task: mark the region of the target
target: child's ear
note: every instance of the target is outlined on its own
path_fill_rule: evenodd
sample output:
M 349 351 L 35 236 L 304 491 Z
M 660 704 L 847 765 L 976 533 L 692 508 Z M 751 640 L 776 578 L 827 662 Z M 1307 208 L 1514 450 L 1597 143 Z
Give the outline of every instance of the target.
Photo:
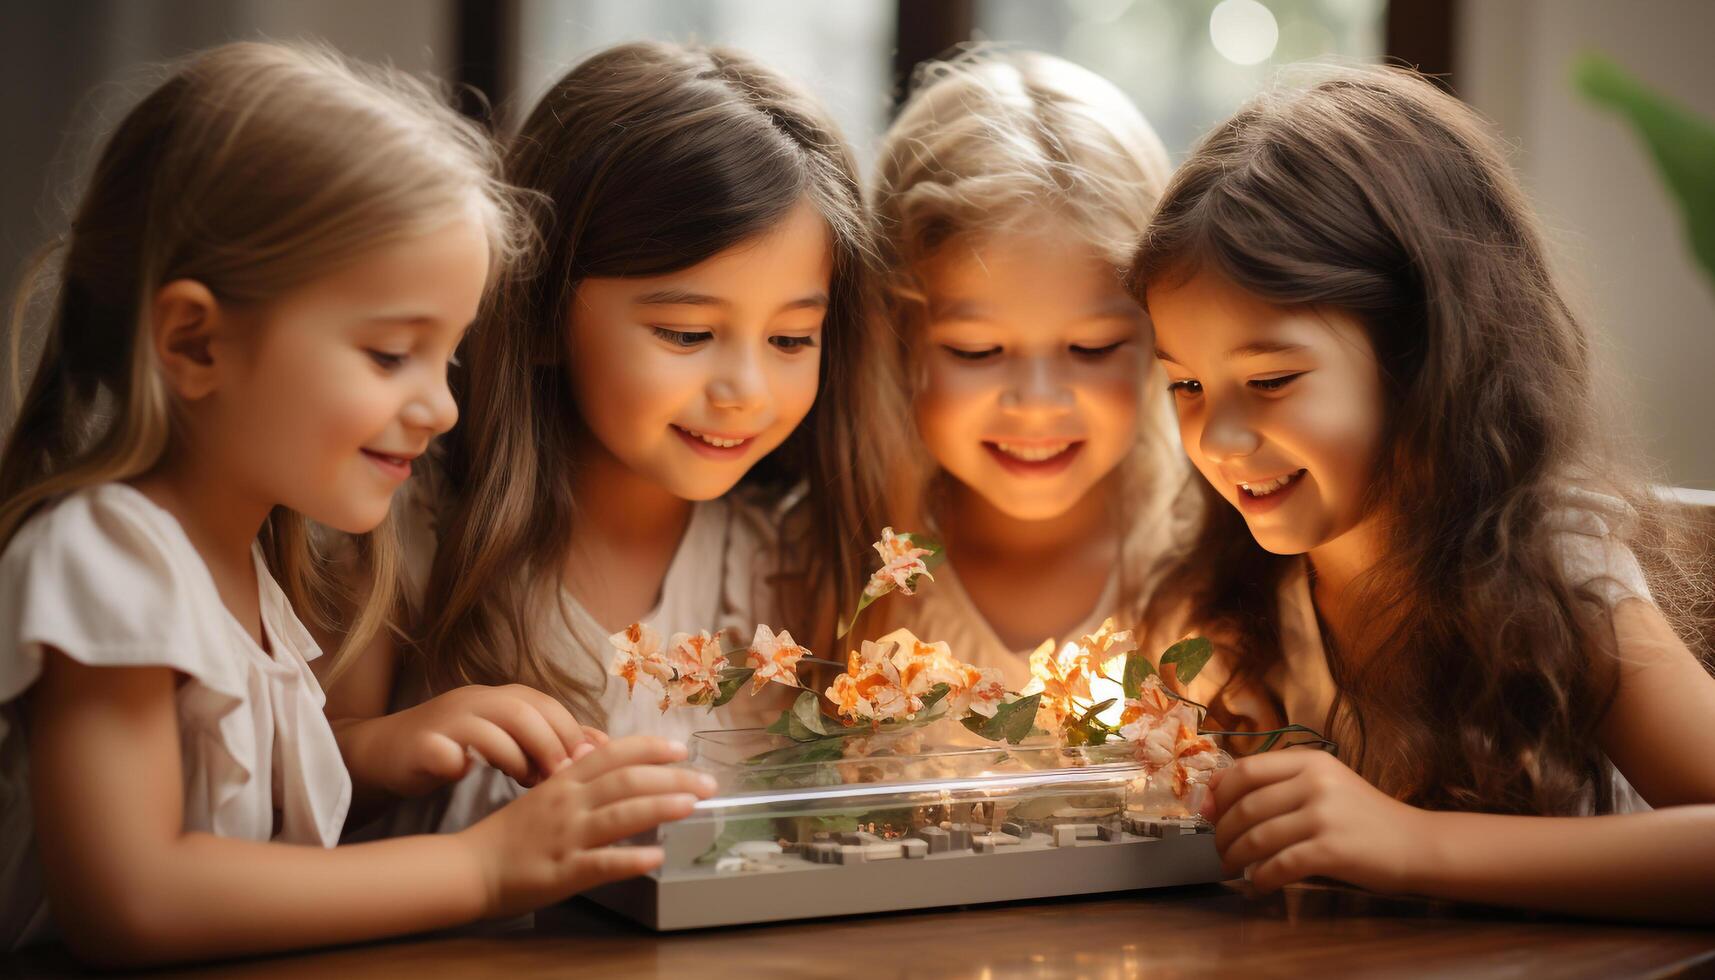
M 206 397 L 216 386 L 215 341 L 221 318 L 219 303 L 208 288 L 196 280 L 182 279 L 167 283 L 158 290 L 152 302 L 150 339 L 164 378 L 170 390 L 181 399 L 192 401 Z

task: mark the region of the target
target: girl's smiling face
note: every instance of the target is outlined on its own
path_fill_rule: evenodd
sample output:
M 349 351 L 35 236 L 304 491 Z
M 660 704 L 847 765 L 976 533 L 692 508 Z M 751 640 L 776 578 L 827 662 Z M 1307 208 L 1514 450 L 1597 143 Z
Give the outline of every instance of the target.
M 215 336 L 216 354 L 211 367 L 219 376 L 188 423 L 193 447 L 216 452 L 232 461 L 230 485 L 350 534 L 371 530 L 386 517 L 394 493 L 412 472 L 412 461 L 455 423 L 459 413 L 447 385 L 447 366 L 477 310 L 489 270 L 488 234 L 473 212 L 431 233 L 375 249 L 270 303 L 227 312 L 236 328 Z
M 1385 417 L 1385 394 L 1375 352 L 1360 321 L 1335 309 L 1285 308 L 1268 304 L 1209 271 L 1200 271 L 1184 281 L 1150 286 L 1147 302 L 1155 329 L 1156 354 L 1168 373 L 1185 449 L 1204 477 L 1243 515 L 1256 541 L 1276 554 L 1305 554 L 1339 539 L 1364 522 L 1366 499 L 1376 475 Z
M 578 285 L 570 320 L 570 373 L 581 418 L 602 449 L 622 465 L 683 500 L 708 500 L 725 494 L 761 459 L 780 445 L 809 413 L 819 387 L 823 321 L 828 309 L 833 257 L 827 224 L 809 201 L 803 201 L 772 231 L 734 246 L 682 271 L 653 277 L 587 279 Z
M 920 434 L 939 465 L 1006 515 L 1022 520 L 1047 520 L 1065 514 L 1120 463 L 1136 442 L 1141 388 L 1147 369 L 1139 343 L 1146 335 L 1142 310 L 1126 293 L 1113 266 L 1065 224 L 1050 218 L 1032 227 L 1037 232 L 949 242 L 920 268 L 928 305 L 928 324 L 918 353 L 920 386 L 915 405 Z

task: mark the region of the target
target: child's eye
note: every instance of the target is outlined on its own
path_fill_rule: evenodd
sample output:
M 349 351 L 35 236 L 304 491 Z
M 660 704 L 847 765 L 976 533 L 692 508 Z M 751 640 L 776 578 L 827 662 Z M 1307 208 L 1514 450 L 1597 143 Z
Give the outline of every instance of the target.
M 377 365 L 387 371 L 395 370 L 403 364 L 407 355 L 376 350 L 367 350 L 368 354 Z
M 713 332 L 705 331 L 685 331 L 656 326 L 652 328 L 655 335 L 664 341 L 675 346 L 689 348 L 710 340 Z
M 770 343 L 785 352 L 792 353 L 817 346 L 815 338 L 811 336 L 778 335 L 770 338 Z
M 1099 359 L 1104 358 L 1118 350 L 1126 341 L 1121 340 L 1103 346 L 1095 347 L 1074 344 L 1070 346 L 1071 353 L 1080 357 L 1090 359 Z
M 1265 391 L 1278 391 L 1303 374 L 1303 372 L 1299 372 L 1272 378 L 1254 379 L 1249 383 L 1252 387 Z
M 1201 383 L 1193 379 L 1171 381 L 1167 389 L 1176 396 L 1191 397 L 1202 393 Z
M 955 357 L 963 360 L 980 361 L 1000 353 L 1002 349 L 998 346 L 973 350 L 947 345 L 942 345 L 944 350 Z

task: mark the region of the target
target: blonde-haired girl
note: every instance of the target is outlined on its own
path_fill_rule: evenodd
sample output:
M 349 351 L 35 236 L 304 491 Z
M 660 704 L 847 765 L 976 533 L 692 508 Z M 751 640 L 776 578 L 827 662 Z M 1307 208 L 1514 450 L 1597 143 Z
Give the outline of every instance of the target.
M 910 475 L 898 476 L 903 502 L 944 537 L 950 561 L 920 598 L 894 612 L 921 634 L 948 641 L 970 662 L 1002 668 L 1011 687 L 1028 680 L 1028 652 L 1046 638 L 1068 639 L 1092 631 L 1108 615 L 1135 620 L 1150 597 L 1163 560 L 1196 520 L 1187 467 L 1172 434 L 1170 409 L 1150 375 L 1148 323 L 1121 281 L 1132 247 L 1169 171 L 1166 153 L 1149 125 L 1113 85 L 1077 65 L 1039 53 L 980 48 L 922 70 L 913 94 L 885 139 L 873 198 L 889 268 L 889 317 L 878 340 L 897 352 L 910 379 L 924 459 Z
M 360 535 L 371 576 L 349 645 L 366 642 L 390 606 L 392 564 L 381 525 L 414 457 L 456 418 L 444 371 L 494 269 L 519 249 L 515 207 L 482 137 L 417 83 L 316 52 L 240 43 L 195 56 L 128 114 L 106 145 L 67 238 L 45 349 L 0 460 L 0 933 L 8 948 L 60 932 L 82 956 L 109 964 L 160 961 L 353 940 L 513 912 L 652 866 L 658 851 L 598 846 L 689 812 L 697 777 L 641 764 L 678 758 L 676 746 L 644 739 L 594 750 L 570 722 L 503 692 L 365 731 L 402 761 L 453 745 L 487 713 L 513 719 L 488 741 L 530 746 L 540 768 L 559 771 L 517 805 L 463 834 L 334 849 L 353 791 L 307 662 L 320 652 L 292 609 L 338 601 L 330 571 L 309 548 L 308 520 Z

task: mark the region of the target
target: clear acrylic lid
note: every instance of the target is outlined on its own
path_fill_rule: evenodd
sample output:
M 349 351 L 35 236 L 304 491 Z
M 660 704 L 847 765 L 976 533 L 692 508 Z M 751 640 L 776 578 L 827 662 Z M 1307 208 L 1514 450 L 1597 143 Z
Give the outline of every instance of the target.
M 1002 801 L 1016 805 L 1038 798 L 1091 794 L 1106 796 L 1108 808 L 1121 801 L 1144 773 L 1129 743 L 1068 747 L 1044 737 L 1015 745 L 983 739 L 955 725 L 938 725 L 873 734 L 854 734 L 804 743 L 756 729 L 703 732 L 693 736 L 688 765 L 717 778 L 717 796 L 699 803 L 693 817 L 745 818 L 811 816 L 825 812 L 939 806 Z

